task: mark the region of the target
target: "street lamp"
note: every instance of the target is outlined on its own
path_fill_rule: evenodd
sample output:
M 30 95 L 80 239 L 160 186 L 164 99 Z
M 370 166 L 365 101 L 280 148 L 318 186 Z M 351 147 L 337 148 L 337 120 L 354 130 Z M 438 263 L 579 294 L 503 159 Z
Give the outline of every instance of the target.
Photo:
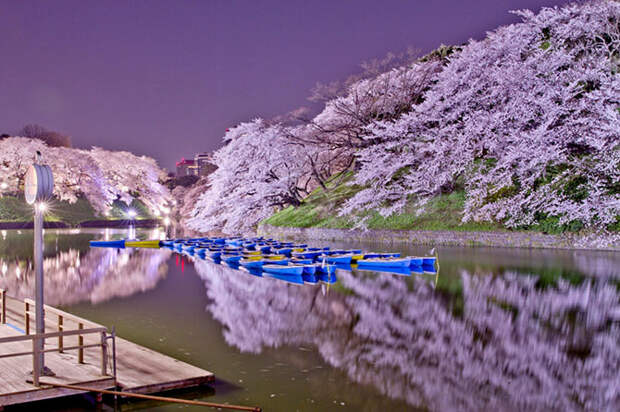
M 28 169 L 25 178 L 24 192 L 26 202 L 34 207 L 34 240 L 35 294 L 36 329 L 33 359 L 33 382 L 35 386 L 39 386 L 39 376 L 54 376 L 55 374 L 44 365 L 44 339 L 38 337 L 45 332 L 44 325 L 44 295 L 43 272 L 43 216 L 47 206 L 46 201 L 52 197 L 54 183 L 53 176 L 50 166 L 41 164 L 41 153 L 37 150 L 34 163 Z

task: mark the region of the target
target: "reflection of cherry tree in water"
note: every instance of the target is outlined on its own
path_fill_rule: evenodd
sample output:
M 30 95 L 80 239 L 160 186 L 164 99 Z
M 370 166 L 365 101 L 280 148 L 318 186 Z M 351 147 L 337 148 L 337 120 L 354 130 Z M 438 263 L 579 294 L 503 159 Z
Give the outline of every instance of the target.
M 153 288 L 165 274 L 167 270 L 165 263 L 172 252 L 165 250 L 139 250 L 91 249 L 85 254 L 73 249 L 65 252 L 59 252 L 56 256 L 44 259 L 45 287 L 46 305 L 67 305 L 85 301 L 95 303 L 105 301 L 115 297 L 122 297 Z M 0 287 L 6 289 L 10 295 L 21 299 L 34 296 L 35 285 L 33 268 L 29 261 L 0 261 L 0 267 L 6 268 L 6 273 L 0 277 Z
M 462 275 L 464 307 L 462 316 L 455 317 L 438 296 L 429 282 L 418 277 L 407 283 L 395 275 L 363 276 L 339 271 L 339 281 L 351 294 L 333 293 L 323 296 L 319 288 L 295 286 L 242 274 L 226 267 L 198 261 L 196 268 L 205 281 L 211 302 L 207 308 L 226 328 L 224 335 L 227 342 L 243 351 L 260 353 L 264 347 L 278 347 L 286 345 L 314 344 L 327 362 L 345 371 L 354 382 L 371 384 L 390 397 L 405 399 L 409 404 L 426 406 L 433 410 L 610 410 L 620 406 L 620 377 L 617 372 L 620 365 L 620 303 L 616 286 L 601 280 L 588 279 L 575 286 L 561 280 L 555 286 L 542 289 L 536 286 L 536 278 L 506 273 L 503 277 Z

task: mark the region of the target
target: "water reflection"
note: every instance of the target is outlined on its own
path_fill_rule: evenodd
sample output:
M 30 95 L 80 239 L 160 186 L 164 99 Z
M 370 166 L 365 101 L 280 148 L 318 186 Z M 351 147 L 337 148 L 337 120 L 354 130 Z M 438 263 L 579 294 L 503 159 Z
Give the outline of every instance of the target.
M 210 302 L 208 309 L 225 327 L 224 335 L 227 342 L 245 352 L 260 353 L 264 348 L 313 344 L 328 363 L 345 371 L 353 381 L 372 385 L 385 395 L 433 410 L 614 410 L 620 405 L 620 309 L 618 283 L 604 278 L 608 265 L 600 264 L 601 278 L 586 278 L 572 283 L 560 277 L 551 283 L 540 283 L 536 276 L 525 276 L 506 269 L 495 273 L 463 270 L 455 281 L 456 288 L 435 289 L 433 277 L 423 275 L 407 277 L 367 272 L 338 271 L 339 284 L 334 293 L 322 294 L 319 288 L 301 287 L 268 281 L 219 265 L 198 261 L 195 265 L 206 286 Z M 451 294 L 450 305 L 446 300 L 446 293 Z
M 129 296 L 135 293 L 154 288 L 157 283 L 167 272 L 166 262 L 172 253 L 166 250 L 142 250 L 92 249 L 85 252 L 75 249 L 69 249 L 44 259 L 45 289 L 46 303 L 50 305 L 66 305 L 82 302 L 98 303 L 117 297 Z M 35 280 L 32 260 L 20 258 L 0 258 L 0 288 L 6 289 L 10 295 L 21 299 L 34 296 Z

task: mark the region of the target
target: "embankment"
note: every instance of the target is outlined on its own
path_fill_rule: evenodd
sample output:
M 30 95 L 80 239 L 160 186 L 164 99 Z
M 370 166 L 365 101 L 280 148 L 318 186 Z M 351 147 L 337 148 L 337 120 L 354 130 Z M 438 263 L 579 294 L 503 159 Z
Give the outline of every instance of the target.
M 494 247 L 539 248 L 604 250 L 611 251 L 620 251 L 620 242 L 616 239 L 603 239 L 595 236 L 591 237 L 565 234 L 555 235 L 531 232 L 509 231 L 485 231 L 413 230 L 365 230 L 314 228 L 298 228 L 275 226 L 263 224 L 258 227 L 258 235 L 279 238 L 328 241 L 354 241 L 388 243 L 405 243 L 438 246 L 471 246 Z

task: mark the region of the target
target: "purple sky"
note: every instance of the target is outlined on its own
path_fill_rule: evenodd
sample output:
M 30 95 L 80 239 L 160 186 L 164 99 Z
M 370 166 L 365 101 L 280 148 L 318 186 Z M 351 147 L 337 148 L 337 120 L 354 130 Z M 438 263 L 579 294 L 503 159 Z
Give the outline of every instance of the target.
M 389 51 L 400 52 L 411 46 L 426 53 L 442 44 L 460 44 L 471 38 L 482 39 L 486 31 L 519 20 L 507 10 L 563 4 L 567 1 L 505 0 L 447 0 L 231 1 L 204 0 L 200 1 L 18 1 L 0 0 L 0 132 L 14 133 L 27 123 L 36 123 L 72 136 L 74 146 L 87 148 L 94 145 L 116 150 L 126 150 L 155 157 L 163 167 L 173 169 L 176 159 L 218 148 L 225 129 L 241 121 L 260 116 L 269 118 L 307 104 L 306 98 L 315 83 L 342 79 L 359 70 L 360 62 L 385 56 Z

